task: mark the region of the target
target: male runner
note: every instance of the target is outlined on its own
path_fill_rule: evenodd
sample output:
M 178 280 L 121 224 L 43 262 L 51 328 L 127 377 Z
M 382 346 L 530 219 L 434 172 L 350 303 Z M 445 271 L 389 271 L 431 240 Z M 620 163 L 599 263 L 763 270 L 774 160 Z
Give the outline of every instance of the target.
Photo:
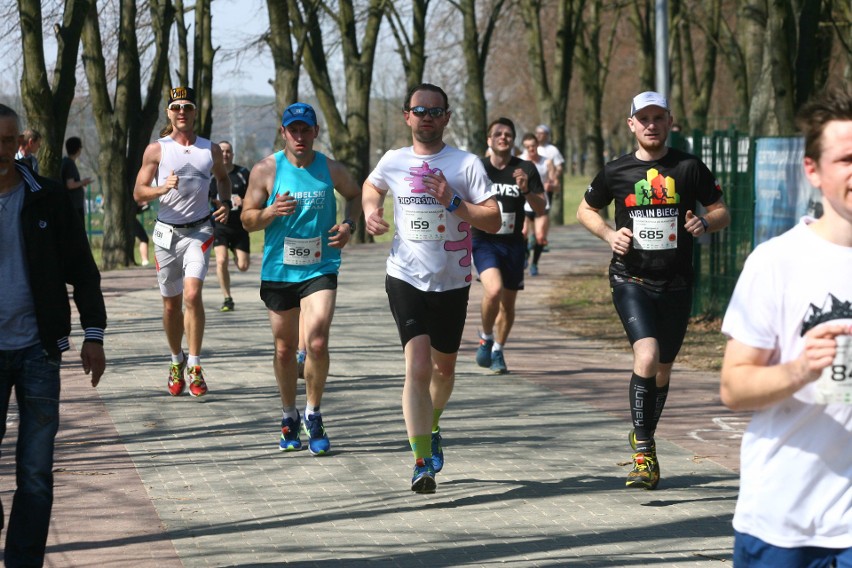
M 481 304 L 482 329 L 480 335 L 480 345 L 476 354 L 476 363 L 498 374 L 508 373 L 503 350 L 514 322 L 517 293 L 524 288 L 525 241 L 523 236 L 524 206 L 527 202 L 536 214 L 543 215 L 546 205 L 543 184 L 535 165 L 512 155 L 516 133 L 514 124 L 510 119 L 502 117 L 489 124 L 487 144 L 490 150 L 489 156 L 481 159 L 487 174 L 492 183 L 492 192 L 497 199 L 503 223 L 495 235 L 473 228 L 473 258 L 484 292 Z
M 341 250 L 350 240 L 360 213 L 361 190 L 344 165 L 313 149 L 319 130 L 316 114 L 312 106 L 296 102 L 285 109 L 280 129 L 285 149 L 269 156 L 253 167 L 240 219 L 248 231 L 265 230 L 260 295 L 268 309 L 275 347 L 273 366 L 283 409 L 279 447 L 282 452 L 303 449 L 299 431 L 304 427 L 311 455 L 324 455 L 330 450 L 330 442 L 324 427 L 320 406 L 329 370 L 329 334 L 336 301 L 337 279 L 341 261 Z M 302 417 L 296 407 L 297 367 L 296 354 L 299 342 L 300 315 L 303 320 L 307 353 L 305 364 L 306 406 Z M 346 199 L 343 221 L 338 222 L 335 190 Z
M 628 487 L 655 489 L 661 476 L 653 436 L 667 397 L 672 367 L 685 335 L 691 308 L 693 277 L 692 255 L 694 239 L 704 234 L 721 230 L 729 224 L 730 218 L 719 187 L 709 169 L 696 157 L 665 146 L 672 119 L 667 100 L 657 92 L 644 92 L 633 98 L 628 124 L 638 143 L 638 149 L 607 164 L 591 183 L 577 212 L 578 220 L 594 234 L 609 244 L 613 253 L 609 271 L 613 301 L 633 349 L 633 372 L 629 384 L 629 403 L 634 428 L 629 434 L 634 466 L 626 481 Z M 599 212 L 615 199 L 615 229 L 605 222 Z M 700 202 L 708 212 L 702 216 L 694 214 Z
M 134 201 L 145 204 L 159 197 L 159 213 L 153 236 L 159 286 L 163 301 L 163 323 L 171 354 L 171 362 L 168 380 L 168 391 L 173 396 L 179 396 L 186 390 L 188 378 L 190 394 L 195 397 L 203 396 L 208 390 L 200 360 L 205 321 L 202 290 L 207 271 L 213 234 L 208 198 L 211 173 L 218 180 L 220 200 L 212 218 L 224 222 L 230 209 L 231 186 L 219 147 L 194 133 L 196 110 L 194 89 L 185 87 L 171 88 L 167 110 L 169 122 L 160 134 L 162 138 L 146 147 L 134 190 Z M 187 339 L 189 353 L 187 357 L 181 347 L 184 333 Z
M 393 244 L 387 263 L 386 290 L 405 354 L 406 368 L 403 392 L 403 412 L 410 444 L 415 460 L 411 489 L 419 493 L 433 493 L 436 488 L 435 474 L 444 464 L 439 419 L 452 393 L 457 355 L 465 322 L 471 279 L 471 226 L 492 232 L 500 229 L 501 219 L 496 201 L 490 194 L 490 183 L 477 156 L 446 145 L 442 136 L 451 116 L 446 93 L 435 85 L 424 83 L 412 88 L 404 99 L 403 116 L 412 133 L 413 146 L 386 152 L 363 185 L 363 201 L 367 232 L 372 235 L 382 235 L 390 229 L 383 217 L 383 201 L 388 192 L 392 193 L 395 227 Z

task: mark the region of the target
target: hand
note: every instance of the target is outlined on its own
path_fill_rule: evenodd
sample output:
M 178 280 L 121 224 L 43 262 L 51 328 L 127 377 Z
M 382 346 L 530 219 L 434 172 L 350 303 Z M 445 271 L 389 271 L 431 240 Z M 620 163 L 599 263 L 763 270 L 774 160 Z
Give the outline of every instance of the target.
M 819 378 L 823 370 L 833 363 L 837 350 L 836 336 L 840 335 L 852 334 L 852 326 L 846 326 L 838 324 L 825 324 L 813 328 L 805 334 L 805 344 L 802 352 L 795 362 L 793 381 L 800 387 Z
M 689 233 L 696 237 L 706 232 L 703 224 L 700 217 L 696 216 L 690 209 L 686 213 L 686 221 L 684 227 Z
M 90 341 L 84 341 L 81 350 L 81 354 L 82 366 L 85 374 L 91 374 L 91 383 L 93 387 L 97 386 L 104 372 L 106 363 L 103 345 Z
M 81 181 L 81 187 L 84 187 L 92 183 L 93 182 L 93 178 L 89 177 L 82 180 Z
M 213 200 L 216 205 L 217 203 L 217 209 L 213 212 L 213 216 L 216 221 L 220 223 L 226 223 L 228 219 L 230 212 L 230 208 L 223 202 L 219 200 Z
M 172 169 L 169 176 L 167 177 L 161 193 L 161 195 L 165 195 L 167 193 L 172 190 L 178 190 L 179 182 L 179 178 Z
M 526 173 L 520 168 L 516 168 L 513 172 L 513 176 L 518 186 L 521 193 L 527 193 L 528 189 L 528 177 Z
M 274 217 L 288 216 L 294 213 L 297 205 L 297 201 L 288 191 L 283 194 L 277 194 L 274 201 L 268 208 Z
M 611 249 L 614 253 L 622 256 L 628 253 L 633 242 L 632 241 L 633 234 L 631 230 L 626 227 L 623 227 L 615 232 L 611 233 L 611 237 L 608 239 Z
M 380 207 L 373 212 L 370 216 L 365 218 L 366 224 L 366 231 L 373 236 L 378 236 L 387 233 L 390 226 L 388 222 L 383 219 L 384 212 L 384 208 Z
M 450 205 L 454 195 L 453 191 L 449 186 L 446 179 L 441 171 L 423 175 L 423 183 L 430 195 L 431 195 L 446 208 Z
M 329 230 L 330 237 L 328 243 L 331 248 L 343 248 L 348 243 L 351 238 L 351 226 L 347 223 L 338 223 Z

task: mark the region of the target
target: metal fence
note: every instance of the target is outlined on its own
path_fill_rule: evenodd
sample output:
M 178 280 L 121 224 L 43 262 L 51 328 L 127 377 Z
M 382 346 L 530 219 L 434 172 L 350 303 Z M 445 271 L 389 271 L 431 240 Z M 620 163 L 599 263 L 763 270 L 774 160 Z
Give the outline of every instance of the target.
M 692 134 L 692 150 L 710 169 L 723 189 L 725 201 L 730 211 L 731 223 L 727 229 L 698 239 L 694 254 L 694 263 L 696 277 L 692 316 L 721 317 L 724 313 L 746 258 L 752 249 L 754 227 L 753 140 L 732 128 L 726 131 L 715 131 L 709 136 L 697 131 Z

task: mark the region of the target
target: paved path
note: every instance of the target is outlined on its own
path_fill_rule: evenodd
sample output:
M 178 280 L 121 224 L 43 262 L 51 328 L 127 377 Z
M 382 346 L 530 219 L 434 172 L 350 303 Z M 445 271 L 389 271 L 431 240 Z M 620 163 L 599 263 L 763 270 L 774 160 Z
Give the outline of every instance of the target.
M 167 350 L 161 326 L 161 303 L 151 268 L 104 273 L 109 315 L 107 374 L 96 391 L 78 371 L 77 353 L 66 355 L 56 466 L 56 499 L 48 549 L 47 566 L 149 567 L 382 565 L 387 566 L 704 566 L 730 564 L 732 540 L 731 518 L 736 498 L 739 435 L 745 419 L 720 407 L 716 375 L 676 369 L 674 387 L 656 440 L 664 477 L 657 492 L 628 490 L 623 486 L 631 454 L 626 444 L 629 354 L 596 342 L 572 338 L 551 325 L 546 299 L 561 276 L 590 265 L 604 271 L 607 249 L 580 229 L 559 227 L 551 235 L 553 251 L 543 256 L 540 277 L 527 279 L 506 357 L 512 374 L 494 377 L 473 364 L 481 289 L 474 284 L 454 396 L 442 421 L 447 463 L 434 496 L 410 493 L 411 460 L 400 407 L 403 359 L 382 284 L 387 244 L 357 246 L 346 250 L 331 341 L 331 371 L 323 408 L 333 453 L 317 459 L 306 452 L 282 454 L 277 451 L 280 406 L 271 367 L 271 332 L 258 292 L 258 256 L 248 273 L 233 275 L 236 312 L 219 314 L 220 297 L 213 272 L 206 288 L 207 328 L 203 357 L 211 393 L 202 399 L 166 395 Z M 0 467 L 0 497 L 9 509 L 13 475 L 10 443 L 16 433 L 13 413 Z

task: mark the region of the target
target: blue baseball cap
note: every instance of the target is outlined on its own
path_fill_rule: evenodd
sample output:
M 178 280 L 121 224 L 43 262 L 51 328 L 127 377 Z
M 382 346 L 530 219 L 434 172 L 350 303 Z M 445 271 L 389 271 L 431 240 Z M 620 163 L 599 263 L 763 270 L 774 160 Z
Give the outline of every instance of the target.
M 282 118 L 282 126 L 287 127 L 292 123 L 298 121 L 304 122 L 310 126 L 317 126 L 317 118 L 314 109 L 308 104 L 297 102 L 289 106 L 284 110 Z

